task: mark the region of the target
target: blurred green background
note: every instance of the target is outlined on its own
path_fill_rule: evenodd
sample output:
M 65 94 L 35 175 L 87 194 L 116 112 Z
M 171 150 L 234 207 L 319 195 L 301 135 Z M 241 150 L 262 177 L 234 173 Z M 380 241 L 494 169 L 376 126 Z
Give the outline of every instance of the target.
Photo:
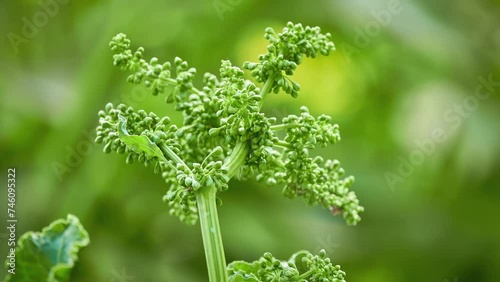
M 309 207 L 299 199 L 291 201 L 281 196 L 280 189 L 253 182 L 232 182 L 229 191 L 221 195 L 224 204 L 219 210 L 227 260 L 254 260 L 268 250 L 283 260 L 299 249 L 326 249 L 330 257 L 346 271 L 348 281 L 458 281 L 500 281 L 499 179 L 500 132 L 500 22 L 498 1 L 418 1 L 400 0 L 354 1 L 253 1 L 249 0 L 163 1 L 128 1 L 9 0 L 0 2 L 0 86 L 1 126 L 0 135 L 1 183 L 6 183 L 7 167 L 17 168 L 18 236 L 29 230 L 39 230 L 55 219 L 70 213 L 77 215 L 90 234 L 92 243 L 82 251 L 71 281 L 208 281 L 199 226 L 187 227 L 168 214 L 168 206 L 160 200 L 167 189 L 161 178 L 139 164 L 125 165 L 124 156 L 102 154 L 102 147 L 92 143 L 98 112 L 109 101 L 120 102 L 173 117 L 174 121 L 181 122 L 180 116 L 159 97 L 152 97 L 141 87 L 127 84 L 125 74 L 113 66 L 108 43 L 117 32 L 127 33 L 134 47 L 145 46 L 147 57 L 158 56 L 162 62 L 180 56 L 197 69 L 199 81 L 205 71 L 216 73 L 223 58 L 239 65 L 265 51 L 264 29 L 269 25 L 279 30 L 289 21 L 321 26 L 323 31 L 332 33 L 337 50 L 332 56 L 305 61 L 294 76 L 304 89 L 297 100 L 283 94 L 270 96 L 262 108 L 266 115 L 280 117 L 298 113 L 301 105 L 307 105 L 313 114 L 329 113 L 341 127 L 342 143 L 316 152 L 340 160 L 348 173 L 357 177 L 353 188 L 366 209 L 358 226 L 350 227 L 326 210 Z M 0 219 L 5 222 L 6 192 L 1 192 Z M 1 261 L 6 255 L 5 228 L 1 238 Z

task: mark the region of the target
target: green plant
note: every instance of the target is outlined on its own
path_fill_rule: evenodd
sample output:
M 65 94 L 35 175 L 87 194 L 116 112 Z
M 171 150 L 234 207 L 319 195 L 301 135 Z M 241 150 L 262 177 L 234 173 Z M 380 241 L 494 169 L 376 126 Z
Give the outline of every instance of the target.
M 356 224 L 360 219 L 359 213 L 363 211 L 354 193 L 348 189 L 355 179 L 351 176 L 345 177 L 338 161 L 311 156 L 309 151 L 317 147 L 337 143 L 340 139 L 338 126 L 331 123 L 331 117 L 324 115 L 313 117 L 305 106 L 300 109 L 300 115 L 291 115 L 279 121 L 260 112 L 262 104 L 270 93 L 284 92 L 294 97 L 299 96 L 300 86 L 290 78 L 304 57 L 315 58 L 318 54 L 327 55 L 335 49 L 329 33 L 323 34 L 318 27 L 304 27 L 299 24 L 288 23 L 280 34 L 270 28 L 266 29 L 265 37 L 270 43 L 267 48 L 267 53 L 259 56 L 258 62 L 246 62 L 242 68 L 234 66 L 228 61 L 222 61 L 218 77 L 207 72 L 203 77 L 203 87 L 197 89 L 193 83 L 196 69 L 188 67 L 188 63 L 177 57 L 172 65 L 168 62 L 161 64 L 156 57 L 146 62 L 142 46 L 133 52 L 130 48 L 130 40 L 123 34 L 117 34 L 110 43 L 115 65 L 132 73 L 128 78 L 128 82 L 145 85 L 155 95 L 164 94 L 166 103 L 175 104 L 175 109 L 183 113 L 184 121 L 182 125 L 171 124 L 168 117 L 162 117 L 121 104 L 117 106 L 110 104 L 100 111 L 96 142 L 104 144 L 104 152 L 108 153 L 112 151 L 126 155 L 126 163 L 140 162 L 161 175 L 169 187 L 163 199 L 170 204 L 170 212 L 184 222 L 191 225 L 200 222 L 210 281 L 214 282 L 233 281 L 344 281 L 344 272 L 332 264 L 323 251 L 316 255 L 303 251 L 297 253 L 287 262 L 281 262 L 269 254 L 252 263 L 238 261 L 226 266 L 222 240 L 217 214 L 217 194 L 228 189 L 228 181 L 234 177 L 243 180 L 253 178 L 271 185 L 284 185 L 283 194 L 288 198 L 303 197 L 309 205 L 320 205 L 331 210 L 333 214 L 342 214 L 348 224 Z M 244 69 L 249 70 L 257 83 L 264 83 L 260 88 L 253 82 L 244 78 Z M 277 132 L 283 132 L 285 137 L 280 139 Z
M 6 262 L 7 269 L 11 270 L 4 281 L 7 282 L 29 282 L 36 281 L 59 282 L 65 282 L 70 281 L 70 273 L 77 259 L 77 255 L 80 249 L 86 246 L 90 243 L 88 233 L 80 223 L 77 217 L 72 215 L 68 215 L 66 220 L 60 219 L 53 222 L 47 227 L 43 228 L 42 232 L 27 232 L 20 237 L 18 241 L 13 259 L 8 258 Z

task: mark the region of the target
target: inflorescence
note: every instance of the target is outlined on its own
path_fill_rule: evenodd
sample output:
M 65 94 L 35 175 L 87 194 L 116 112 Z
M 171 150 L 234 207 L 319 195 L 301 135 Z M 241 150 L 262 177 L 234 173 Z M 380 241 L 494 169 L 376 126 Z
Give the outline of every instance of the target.
M 299 115 L 290 115 L 279 121 L 260 112 L 264 98 L 270 93 L 283 91 L 297 98 L 301 86 L 290 78 L 304 56 L 313 58 L 320 54 L 327 55 L 335 49 L 329 34 L 323 34 L 318 27 L 304 27 L 299 24 L 288 23 L 280 34 L 270 28 L 266 29 L 265 37 L 270 43 L 267 48 L 267 53 L 259 56 L 259 62 L 246 62 L 242 68 L 234 66 L 228 61 L 222 61 L 218 76 L 208 73 L 203 75 L 203 85 L 200 89 L 194 86 L 195 68 L 189 67 L 188 63 L 177 57 L 172 65 L 168 62 L 161 64 L 156 57 L 146 62 L 142 46 L 133 52 L 130 48 L 130 40 L 123 34 L 116 35 L 110 43 L 115 65 L 123 70 L 132 72 L 127 81 L 136 84 L 141 84 L 150 89 L 153 95 L 165 94 L 165 102 L 174 104 L 176 110 L 182 112 L 184 119 L 183 125 L 171 124 L 169 117 L 162 117 L 123 105 L 107 104 L 104 110 L 100 111 L 96 142 L 104 144 L 104 152 L 108 153 L 112 151 L 126 155 L 126 163 L 140 162 L 161 175 L 169 186 L 164 198 L 170 205 L 170 212 L 189 224 L 194 224 L 198 219 L 195 192 L 204 187 L 215 187 L 218 192 L 225 191 L 230 178 L 248 179 L 253 178 L 271 185 L 281 185 L 285 196 L 290 198 L 301 197 L 310 205 L 320 205 L 331 210 L 335 214 L 341 213 L 348 224 L 356 224 L 360 219 L 359 213 L 363 211 L 354 193 L 348 190 L 354 178 L 345 174 L 338 161 L 311 156 L 310 151 L 318 146 L 322 147 L 338 142 L 340 138 L 338 125 L 331 123 L 331 117 L 326 115 L 312 116 L 306 107 L 301 107 Z M 244 69 L 250 70 L 253 78 L 264 85 L 260 88 L 255 83 L 245 78 Z

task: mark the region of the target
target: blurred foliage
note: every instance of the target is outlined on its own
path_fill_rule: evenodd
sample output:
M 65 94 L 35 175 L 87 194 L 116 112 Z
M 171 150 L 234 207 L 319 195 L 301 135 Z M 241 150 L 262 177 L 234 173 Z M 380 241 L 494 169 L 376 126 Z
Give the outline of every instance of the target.
M 88 245 L 90 241 L 87 233 L 77 218 L 68 213 L 67 220 L 59 219 L 54 221 L 40 232 L 29 231 L 20 237 L 15 255 L 10 257 L 6 262 L 9 266 L 9 273 L 5 280 L 6 282 L 39 281 L 63 282 L 70 281 L 71 275 L 71 271 L 78 259 L 78 253 L 80 249 Z M 9 252 L 9 256 L 14 254 Z
M 228 262 L 241 258 L 251 262 L 267 250 L 283 260 L 299 249 L 327 250 L 329 256 L 347 272 L 347 281 L 500 281 L 500 228 L 494 219 L 500 199 L 498 173 L 500 165 L 500 100 L 500 25 L 498 1 L 378 1 L 265 1 L 126 1 L 8 0 L 0 2 L 0 34 L 4 35 L 0 47 L 0 149 L 3 184 L 7 167 L 17 167 L 18 235 L 30 230 L 39 230 L 53 220 L 69 213 L 77 215 L 89 233 L 92 243 L 82 251 L 72 281 L 115 281 L 124 273 L 137 281 L 206 281 L 205 261 L 199 228 L 186 226 L 168 214 L 168 206 L 160 200 L 166 189 L 162 179 L 139 165 L 126 165 L 122 156 L 103 154 L 93 141 L 98 112 L 108 101 L 121 102 L 161 114 L 171 114 L 174 122 L 181 119 L 160 97 L 148 96 L 143 88 L 127 84 L 125 75 L 113 67 L 108 42 L 117 32 L 123 32 L 147 50 L 147 55 L 169 60 L 179 55 L 198 69 L 198 73 L 217 71 L 223 58 L 239 65 L 263 52 L 266 43 L 261 34 L 268 25 L 279 28 L 289 20 L 315 26 L 332 33 L 338 50 L 332 56 L 305 62 L 295 75 L 303 90 L 296 101 L 285 95 L 273 95 L 264 105 L 265 114 L 281 117 L 298 112 L 301 105 L 306 105 L 314 115 L 327 113 L 340 125 L 342 141 L 332 148 L 316 152 L 341 160 L 347 172 L 357 177 L 353 188 L 366 210 L 358 227 L 348 227 L 342 220 L 319 208 L 310 208 L 299 200 L 291 201 L 280 196 L 280 191 L 255 183 L 230 183 L 230 190 L 221 195 L 224 202 L 219 213 Z M 422 159 L 392 186 L 387 180 L 387 172 L 398 174 L 398 168 L 419 153 Z M 474 99 L 481 77 L 487 80 L 490 75 L 495 84 L 480 91 L 491 94 L 485 100 Z M 431 142 L 427 154 L 415 144 L 427 140 L 439 129 L 444 133 L 443 142 Z M 55 2 L 58 10 L 43 20 L 44 7 Z M 15 48 L 11 43 L 12 33 L 27 37 Z M 31 33 L 25 21 L 39 23 Z M 1 243 L 1 257 L 6 253 L 5 235 Z M 2 212 L 7 202 L 3 193 L 1 199 Z M 6 213 L 1 212 L 0 219 L 5 222 Z

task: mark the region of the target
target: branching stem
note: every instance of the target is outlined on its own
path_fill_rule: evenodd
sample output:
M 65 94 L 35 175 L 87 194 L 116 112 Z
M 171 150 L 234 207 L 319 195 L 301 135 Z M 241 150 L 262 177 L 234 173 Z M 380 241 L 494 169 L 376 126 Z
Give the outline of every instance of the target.
M 290 129 L 288 128 L 293 128 L 299 126 L 296 124 L 277 124 L 275 125 L 271 125 L 271 129 L 276 131 Z
M 161 148 L 162 151 L 173 160 L 176 164 L 180 164 L 187 168 L 189 172 L 193 173 L 191 171 L 189 168 L 181 158 L 167 145 L 166 144 L 162 144 L 160 148 Z
M 234 176 L 244 163 L 245 160 L 248 153 L 248 147 L 246 143 L 244 142 L 239 141 L 236 145 L 232 152 L 229 156 L 224 163 L 223 167 L 227 169 L 228 171 L 227 175 L 230 179 Z

